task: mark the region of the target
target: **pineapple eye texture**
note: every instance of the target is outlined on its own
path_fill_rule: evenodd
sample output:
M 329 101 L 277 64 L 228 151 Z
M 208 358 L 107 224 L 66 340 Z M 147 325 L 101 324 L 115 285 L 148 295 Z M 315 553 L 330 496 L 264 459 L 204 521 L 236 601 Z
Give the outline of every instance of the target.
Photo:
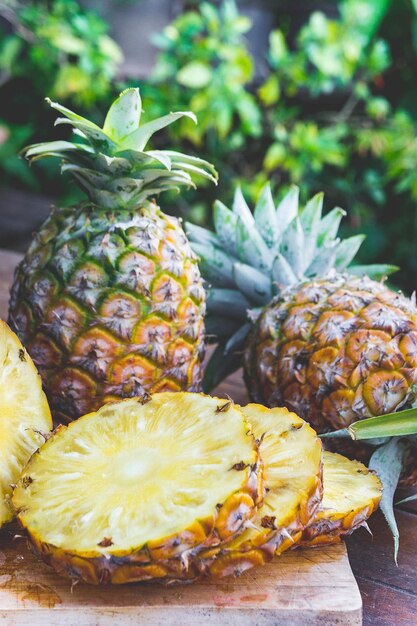
M 62 427 L 32 460 L 15 492 L 14 506 L 21 511 L 19 518 L 30 534 L 41 535 L 44 542 L 60 548 L 90 553 L 129 552 L 151 542 L 160 540 L 191 527 L 196 521 L 211 520 L 213 525 L 219 505 L 241 490 L 245 490 L 251 470 L 258 458 L 255 442 L 242 412 L 232 405 L 226 413 L 215 412 L 221 400 L 197 394 L 181 393 L 156 393 L 149 402 L 142 404 L 135 398 L 109 405 L 70 424 L 68 428 Z M 244 471 L 230 471 L 231 466 L 244 461 Z

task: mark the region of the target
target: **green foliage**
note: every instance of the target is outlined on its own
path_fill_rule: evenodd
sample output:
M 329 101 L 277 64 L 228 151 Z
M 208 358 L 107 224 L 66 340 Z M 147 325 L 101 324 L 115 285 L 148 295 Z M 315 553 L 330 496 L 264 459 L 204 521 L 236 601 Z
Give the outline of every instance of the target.
M 230 203 L 232 192 L 238 182 L 248 199 L 254 202 L 265 182 L 270 179 L 273 193 L 299 183 L 304 199 L 324 189 L 327 203 L 344 207 L 348 214 L 342 226 L 344 236 L 360 231 L 368 234 L 358 263 L 391 262 L 403 267 L 395 279 L 402 288 L 414 289 L 417 266 L 415 203 L 417 196 L 417 90 L 414 79 L 417 69 L 417 2 L 396 3 L 391 0 L 337 0 L 331 10 L 331 17 L 318 9 L 309 14 L 305 4 L 306 21 L 295 30 L 291 10 L 276 9 L 279 28 L 272 31 L 256 76 L 247 38 L 251 28 L 250 20 L 238 10 L 234 0 L 187 2 L 188 8 L 160 33 L 153 34 L 153 42 L 159 49 L 156 65 L 149 79 L 129 83 L 134 86 L 139 82 L 147 107 L 143 114 L 144 121 L 174 110 L 193 110 L 198 117 L 198 126 L 185 117 L 159 134 L 153 147 L 190 151 L 215 164 L 220 174 L 220 187 L 173 197 L 165 204 L 195 222 L 206 223 L 211 220 L 214 197 Z M 0 42 L 0 101 L 11 101 L 12 114 L 0 111 L 4 132 L 0 132 L 0 166 L 10 179 L 33 188 L 35 180 L 15 155 L 25 142 L 49 140 L 43 96 L 47 94 L 79 108 L 84 115 L 99 119 L 120 87 L 114 79 L 121 52 L 107 35 L 107 25 L 96 15 L 86 11 L 73 0 L 17 2 L 0 3 L 0 12 L 9 24 Z M 41 183 L 54 193 L 62 193 L 53 171 L 41 169 Z M 122 11 L 123 1 L 114 2 Z M 19 93 L 26 94 L 25 106 Z
M 1 13 L 14 28 L 14 32 L 3 36 L 0 48 L 0 70 L 3 75 L 3 82 L 15 78 L 32 76 L 35 93 L 47 94 L 52 97 L 71 100 L 80 105 L 90 106 L 102 98 L 107 96 L 119 62 L 122 58 L 119 47 L 107 34 L 107 24 L 92 12 L 84 12 L 75 0 L 55 0 L 51 2 L 22 3 L 12 0 L 0 5 Z

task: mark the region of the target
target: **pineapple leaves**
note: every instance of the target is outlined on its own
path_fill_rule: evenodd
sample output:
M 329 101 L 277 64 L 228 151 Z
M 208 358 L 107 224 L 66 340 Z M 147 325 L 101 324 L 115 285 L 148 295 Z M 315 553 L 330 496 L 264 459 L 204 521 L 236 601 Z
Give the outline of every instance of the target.
M 216 200 L 214 204 L 213 217 L 215 229 L 220 242 L 222 243 L 226 250 L 235 255 L 236 255 L 236 232 L 237 216 L 220 201 Z
M 335 268 L 338 270 L 343 270 L 347 268 L 356 255 L 366 236 L 360 233 L 359 235 L 353 236 L 341 241 L 337 247 L 335 261 Z
M 282 234 L 287 227 L 298 215 L 299 197 L 299 189 L 295 186 L 291 186 L 289 190 L 277 207 L 276 212 L 276 221 L 279 230 Z
M 254 230 L 255 225 L 255 221 L 250 209 L 243 195 L 240 187 L 237 187 L 234 196 L 233 205 L 232 209 L 234 214 L 239 217 L 241 221 L 245 226 L 248 231 Z
M 242 293 L 252 302 L 258 305 L 267 305 L 272 296 L 271 289 L 271 283 L 267 276 L 255 268 L 245 264 L 236 262 L 233 266 L 233 272 L 234 282 Z
M 269 248 L 273 248 L 277 242 L 278 236 L 278 230 L 276 222 L 276 216 L 275 207 L 270 186 L 269 184 L 266 184 L 262 190 L 254 211 L 254 216 L 257 229 L 263 238 Z
M 131 133 L 139 127 L 142 103 L 138 88 L 129 88 L 122 92 L 116 100 L 112 104 L 107 114 L 103 127 L 103 131 L 112 139 L 117 143 L 121 141 L 123 137 Z
M 207 308 L 210 313 L 221 315 L 229 316 L 246 321 L 247 317 L 247 312 L 251 307 L 250 303 L 245 296 L 238 291 L 233 289 L 211 288 L 207 295 Z
M 300 220 L 304 235 L 304 253 L 307 267 L 311 263 L 314 257 L 316 250 L 317 239 L 319 231 L 322 212 L 324 193 L 318 193 L 311 199 L 308 202 L 300 214 Z
M 370 460 L 369 468 L 377 473 L 383 485 L 383 492 L 380 507 L 386 519 L 394 539 L 394 555 L 396 563 L 399 546 L 399 533 L 393 509 L 393 500 L 395 491 L 401 474 L 406 448 L 405 442 L 397 438 L 392 438 L 384 445 L 378 448 L 373 454 Z
M 241 356 L 232 352 L 225 354 L 223 344 L 219 344 L 211 356 L 209 361 L 205 369 L 203 381 L 203 391 L 208 393 L 212 390 L 225 378 L 241 367 Z
M 197 120 L 195 116 L 192 112 L 187 111 L 185 112 L 175 112 L 155 119 L 138 128 L 123 138 L 120 142 L 121 149 L 131 149 L 139 151 L 143 150 L 147 143 L 154 133 L 164 128 L 182 117 L 187 117 L 197 123 Z
M 200 268 L 203 275 L 206 280 L 217 283 L 220 282 L 226 287 L 234 287 L 233 272 L 233 263 L 229 255 L 228 255 L 216 246 L 215 246 L 193 242 L 192 247 L 193 251 L 200 257 Z
M 348 268 L 349 273 L 353 274 L 357 276 L 368 276 L 372 279 L 377 280 L 383 279 L 399 270 L 398 266 L 387 264 L 372 264 L 370 265 L 350 265 Z
M 338 207 L 334 207 L 321 221 L 317 241 L 318 245 L 322 246 L 334 240 L 337 234 L 341 219 L 346 215 L 346 212 L 342 209 Z
M 254 223 L 250 225 L 239 216 L 236 225 L 236 245 L 237 255 L 240 260 L 253 266 L 261 271 L 266 271 L 271 268 L 273 257 L 268 247 L 259 233 L 255 228 Z
M 297 278 L 288 262 L 283 255 L 279 253 L 276 257 L 273 263 L 272 272 L 272 277 L 273 283 L 277 285 L 279 289 L 284 287 L 289 286 L 297 282 Z

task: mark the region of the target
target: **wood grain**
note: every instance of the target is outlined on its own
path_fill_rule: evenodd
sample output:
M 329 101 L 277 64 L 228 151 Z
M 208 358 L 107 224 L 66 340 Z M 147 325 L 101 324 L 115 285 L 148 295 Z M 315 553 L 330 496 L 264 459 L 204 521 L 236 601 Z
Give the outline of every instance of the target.
M 9 626 L 29 625 L 34 626 L 87 626 L 126 626 L 135 624 L 183 626 L 187 624 L 202 626 L 208 624 L 250 626 L 306 626 L 357 626 L 361 624 L 361 598 L 350 568 L 344 544 L 317 550 L 313 549 L 287 553 L 270 564 L 244 573 L 241 577 L 195 583 L 187 586 L 135 585 L 131 584 L 118 587 L 95 587 L 82 584 L 71 587 L 70 581 L 59 577 L 49 568 L 35 559 L 22 538 L 13 539 L 15 528 L 0 531 L 0 623 Z

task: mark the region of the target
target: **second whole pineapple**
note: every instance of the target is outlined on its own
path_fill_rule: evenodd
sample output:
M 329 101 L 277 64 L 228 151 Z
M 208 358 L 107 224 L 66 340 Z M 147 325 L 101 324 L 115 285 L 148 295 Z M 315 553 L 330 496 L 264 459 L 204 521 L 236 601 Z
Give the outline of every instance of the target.
M 244 366 L 245 380 L 252 400 L 270 406 L 286 406 L 313 424 L 319 433 L 344 428 L 356 420 L 393 412 L 412 404 L 417 390 L 417 309 L 412 301 L 373 279 L 393 271 L 391 266 L 353 266 L 352 262 L 364 236 L 359 235 L 340 241 L 337 236 L 338 227 L 344 212 L 338 207 L 322 218 L 323 195 L 319 193 L 300 209 L 298 201 L 298 189 L 292 187 L 277 208 L 267 185 L 262 192 L 253 215 L 239 189 L 236 193 L 232 211 L 217 201 L 214 210 L 215 234 L 190 224 L 188 231 L 195 251 L 199 256 L 202 273 L 209 283 L 207 329 L 219 343 L 206 371 L 205 388 L 209 390 L 240 365 Z M 412 467 L 407 470 L 411 483 L 416 478 Z
M 138 89 L 127 89 L 111 106 L 102 128 L 56 103 L 49 103 L 63 115 L 56 123 L 70 124 L 81 142 L 58 141 L 30 146 L 24 154 L 31 161 L 50 156 L 60 159 L 63 171 L 69 172 L 87 194 L 90 201 L 80 206 L 55 209 L 37 233 L 26 255 L 17 270 L 11 293 L 9 322 L 29 351 L 40 373 L 55 419 L 67 422 L 97 408 L 107 401 L 122 397 L 143 396 L 148 392 L 186 390 L 199 390 L 202 374 L 205 297 L 196 257 L 190 247 L 179 220 L 163 213 L 153 198 L 162 191 L 193 184 L 191 176 L 197 175 L 216 182 L 217 175 L 213 167 L 201 159 L 169 150 L 146 150 L 145 146 L 153 134 L 183 116 L 195 117 L 189 112 L 173 113 L 140 125 L 142 103 Z

